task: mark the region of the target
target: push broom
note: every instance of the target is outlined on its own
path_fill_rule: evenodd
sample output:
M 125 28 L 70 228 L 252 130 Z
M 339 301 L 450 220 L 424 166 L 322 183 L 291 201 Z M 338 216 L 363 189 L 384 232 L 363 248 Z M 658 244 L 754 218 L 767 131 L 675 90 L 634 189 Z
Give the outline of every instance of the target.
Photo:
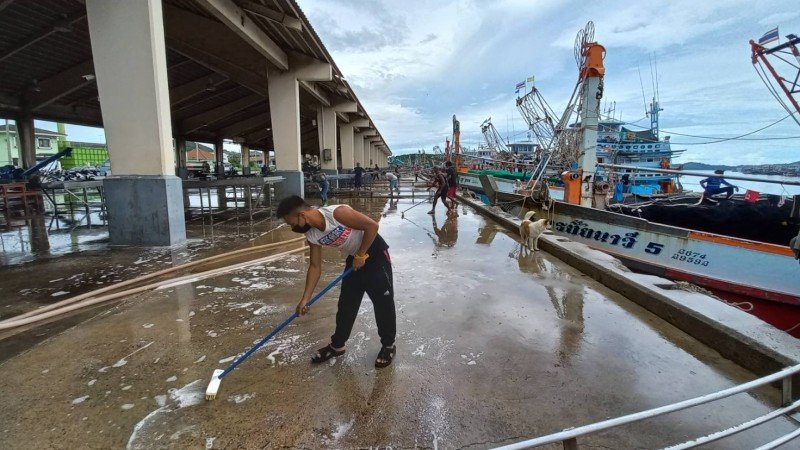
M 296 318 L 300 316 L 296 312 L 287 319 L 245 353 L 239 357 L 225 369 L 215 369 L 213 373 L 205 395 L 206 400 L 214 400 L 220 388 L 221 380 L 237 367 L 242 362 L 247 359 Z M 325 294 L 354 270 L 349 266 L 345 271 L 332 281 L 314 297 L 308 302 L 307 306 L 310 307 Z

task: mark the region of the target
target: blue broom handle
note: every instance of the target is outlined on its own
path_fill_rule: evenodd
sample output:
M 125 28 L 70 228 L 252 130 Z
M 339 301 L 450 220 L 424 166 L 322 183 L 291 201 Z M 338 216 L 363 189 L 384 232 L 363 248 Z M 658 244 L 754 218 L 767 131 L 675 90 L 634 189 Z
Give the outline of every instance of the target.
M 295 312 L 281 324 L 244 354 L 238 358 L 220 374 L 218 378 L 221 379 L 237 367 L 242 362 L 248 358 L 279 332 L 296 318 L 300 316 Z M 353 267 L 348 267 L 346 270 L 330 283 L 313 298 L 309 302 L 306 306 L 310 307 L 312 305 L 337 284 L 346 276 L 353 271 Z

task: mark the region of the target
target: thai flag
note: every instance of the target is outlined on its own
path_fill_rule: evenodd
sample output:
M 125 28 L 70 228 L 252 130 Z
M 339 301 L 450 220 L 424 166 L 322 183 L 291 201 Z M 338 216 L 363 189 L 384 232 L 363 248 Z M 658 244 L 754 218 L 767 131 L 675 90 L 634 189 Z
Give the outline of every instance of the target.
M 516 90 L 517 94 L 520 90 L 524 89 L 526 84 L 524 80 L 523 82 L 516 83 Z
M 765 33 L 758 41 L 759 45 L 764 45 L 771 42 L 775 41 L 779 39 L 779 31 L 777 26 L 775 28 Z

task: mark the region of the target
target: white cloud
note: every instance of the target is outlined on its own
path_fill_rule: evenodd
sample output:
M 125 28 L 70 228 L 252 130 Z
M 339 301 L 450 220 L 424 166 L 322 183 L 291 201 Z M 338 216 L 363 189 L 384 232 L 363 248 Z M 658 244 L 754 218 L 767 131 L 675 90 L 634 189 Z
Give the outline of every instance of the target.
M 596 22 L 595 38 L 607 48 L 606 101 L 615 103 L 624 120 L 637 120 L 645 115 L 637 66 L 641 68 L 647 103 L 652 95 L 649 60 L 654 52 L 658 67 L 660 97 L 663 108 L 661 126 L 663 130 L 708 136 L 733 136 L 763 126 L 785 115 L 755 74 L 750 63 L 748 40 L 758 37 L 775 24 L 780 24 L 782 33 L 800 32 L 800 15 L 792 0 L 767 0 L 756 3 L 743 0 L 700 2 L 693 0 L 619 2 L 608 0 L 592 2 L 577 0 L 512 0 L 493 2 L 458 0 L 404 2 L 353 0 L 330 2 L 323 0 L 299 0 L 301 5 L 395 154 L 440 145 L 450 132 L 453 113 L 461 120 L 462 142 L 474 146 L 482 140 L 478 125 L 490 115 L 501 134 L 525 138 L 524 125 L 515 107 L 513 85 L 535 73 L 537 85 L 559 113 L 578 78 L 572 50 L 575 34 L 589 20 Z M 800 140 L 779 141 L 737 141 L 701 146 L 687 146 L 686 160 L 741 162 L 750 161 L 800 159 Z M 796 125 L 786 121 L 759 134 L 767 137 L 800 135 Z M 675 142 L 695 143 L 701 139 L 672 137 Z

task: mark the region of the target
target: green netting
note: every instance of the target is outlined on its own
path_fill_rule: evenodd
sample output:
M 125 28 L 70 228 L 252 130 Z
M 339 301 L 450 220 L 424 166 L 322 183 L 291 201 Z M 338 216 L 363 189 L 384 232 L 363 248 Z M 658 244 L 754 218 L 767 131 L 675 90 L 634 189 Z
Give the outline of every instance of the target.
M 480 175 L 488 175 L 496 177 L 505 179 L 526 181 L 530 179 L 530 172 L 513 172 L 506 170 L 470 170 L 469 173 Z
M 100 147 L 89 147 L 73 146 L 73 148 L 71 156 L 63 157 L 60 161 L 62 169 L 70 169 L 76 167 L 83 167 L 87 166 L 100 167 L 108 158 L 108 153 L 107 149 Z

